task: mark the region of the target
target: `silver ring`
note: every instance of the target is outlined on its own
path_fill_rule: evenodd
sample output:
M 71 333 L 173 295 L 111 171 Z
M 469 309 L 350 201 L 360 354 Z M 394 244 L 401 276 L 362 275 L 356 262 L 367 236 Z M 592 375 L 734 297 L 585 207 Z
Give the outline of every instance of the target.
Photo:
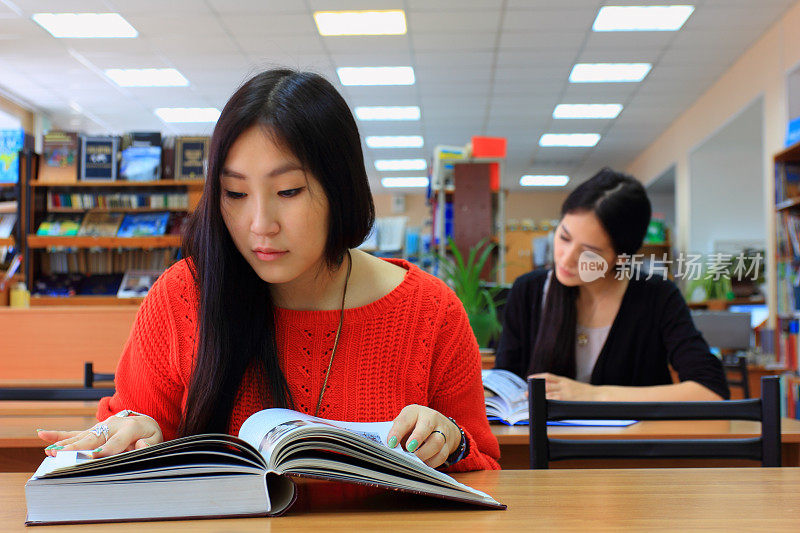
M 442 431 L 438 430 L 434 430 L 431 432 L 431 436 L 434 433 L 439 433 L 443 438 L 446 444 L 446 436 Z
M 90 429 L 90 430 L 95 436 L 100 437 L 101 435 L 105 438 L 104 445 L 108 440 L 109 428 L 107 424 L 99 424 Z

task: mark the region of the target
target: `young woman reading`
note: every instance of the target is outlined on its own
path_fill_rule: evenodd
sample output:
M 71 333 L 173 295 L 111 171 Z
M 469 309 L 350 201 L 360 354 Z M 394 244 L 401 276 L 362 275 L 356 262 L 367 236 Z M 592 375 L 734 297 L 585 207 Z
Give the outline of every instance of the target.
M 563 203 L 561 220 L 555 232 L 553 270 L 531 272 L 518 278 L 511 289 L 505 309 L 505 322 L 496 357 L 496 368 L 509 370 L 524 378 L 531 375 L 545 378 L 547 395 L 550 399 L 600 401 L 694 401 L 728 399 L 729 392 L 722 366 L 694 326 L 684 300 L 674 283 L 656 276 L 651 277 L 636 270 L 620 270 L 618 266 L 637 252 L 642 244 L 651 214 L 651 207 L 644 188 L 634 179 L 604 168 L 595 176 L 577 187 Z M 580 272 L 583 253 L 583 261 L 609 265 L 605 275 L 596 278 L 590 271 Z M 672 383 L 669 366 L 677 372 L 680 383 Z
M 331 419 L 351 421 L 394 420 L 388 443 L 413 452 L 432 467 L 449 466 L 452 471 L 498 468 L 499 448 L 485 417 L 478 348 L 461 302 L 442 282 L 403 260 L 382 260 L 355 249 L 365 239 L 375 219 L 357 126 L 343 98 L 319 75 L 274 69 L 257 75 L 244 84 L 225 105 L 211 139 L 208 174 L 202 199 L 184 238 L 183 257 L 160 277 L 142 304 L 115 373 L 116 394 L 100 401 L 97 427 L 81 432 L 40 431 L 40 437 L 50 443 L 47 453 L 71 449 L 93 450 L 97 458 L 187 435 L 210 432 L 235 433 L 250 414 L 266 407 L 285 407 Z

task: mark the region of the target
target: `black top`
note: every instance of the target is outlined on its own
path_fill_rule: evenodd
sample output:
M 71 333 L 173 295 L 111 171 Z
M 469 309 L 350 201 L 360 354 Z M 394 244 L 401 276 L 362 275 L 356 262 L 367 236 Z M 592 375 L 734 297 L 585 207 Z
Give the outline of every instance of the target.
M 649 280 L 634 277 L 629 283 L 617 314 L 593 369 L 590 383 L 596 385 L 642 386 L 672 384 L 669 364 L 675 369 L 681 381 L 696 381 L 727 400 L 730 396 L 722 364 L 710 351 L 709 347 L 693 323 L 687 306 L 678 288 L 670 281 L 655 276 Z M 503 332 L 497 349 L 495 367 L 511 371 L 525 379 L 536 338 L 542 310 L 543 291 L 547 275 L 547 270 L 537 270 L 519 277 L 514 283 L 506 302 Z

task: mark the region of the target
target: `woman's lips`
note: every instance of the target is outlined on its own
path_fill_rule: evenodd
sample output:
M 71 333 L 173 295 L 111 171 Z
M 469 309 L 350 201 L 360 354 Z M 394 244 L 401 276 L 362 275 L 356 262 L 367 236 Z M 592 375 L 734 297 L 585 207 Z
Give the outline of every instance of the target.
M 262 261 L 273 261 L 278 259 L 288 253 L 288 251 L 281 251 L 269 249 L 255 249 L 254 252 L 257 258 Z
M 574 274 L 569 272 L 563 268 L 559 266 L 557 267 L 560 274 L 567 277 L 573 277 L 576 275 Z

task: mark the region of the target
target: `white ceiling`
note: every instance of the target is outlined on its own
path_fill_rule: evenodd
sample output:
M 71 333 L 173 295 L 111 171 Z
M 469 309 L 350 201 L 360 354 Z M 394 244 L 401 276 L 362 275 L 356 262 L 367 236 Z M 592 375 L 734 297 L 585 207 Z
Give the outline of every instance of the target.
M 621 169 L 646 147 L 721 74 L 796 0 L 183 0 L 0 0 L 0 89 L 10 97 L 48 116 L 54 126 L 94 133 L 157 129 L 168 134 L 210 134 L 211 126 L 163 124 L 152 112 L 158 106 L 223 106 L 236 87 L 258 70 L 276 65 L 321 72 L 341 90 L 350 105 L 418 105 L 423 109 L 421 122 L 360 123 L 361 135 L 424 134 L 424 149 L 366 149 L 365 156 L 374 192 L 387 192 L 378 184 L 381 176 L 411 174 L 375 172 L 373 159 L 430 157 L 436 144 L 465 145 L 472 134 L 508 137 L 508 152 L 502 186 L 517 190 L 519 177 L 527 173 L 570 174 L 572 187 L 605 165 Z M 590 30 L 600 5 L 683 4 L 695 4 L 695 11 L 680 32 L 595 33 Z M 403 36 L 320 37 L 311 16 L 316 10 L 391 9 L 405 9 L 409 33 Z M 140 32 L 137 39 L 56 39 L 29 18 L 36 12 L 118 12 Z M 569 84 L 568 76 L 574 62 L 629 62 L 653 62 L 654 68 L 641 84 Z M 418 82 L 412 87 L 341 87 L 335 74 L 336 67 L 412 65 Z M 183 88 L 119 88 L 102 74 L 103 69 L 118 68 L 176 67 L 191 83 Z M 622 103 L 626 107 L 616 120 L 552 120 L 551 114 L 557 103 Z M 596 132 L 604 136 L 595 148 L 540 148 L 537 139 L 545 133 Z

